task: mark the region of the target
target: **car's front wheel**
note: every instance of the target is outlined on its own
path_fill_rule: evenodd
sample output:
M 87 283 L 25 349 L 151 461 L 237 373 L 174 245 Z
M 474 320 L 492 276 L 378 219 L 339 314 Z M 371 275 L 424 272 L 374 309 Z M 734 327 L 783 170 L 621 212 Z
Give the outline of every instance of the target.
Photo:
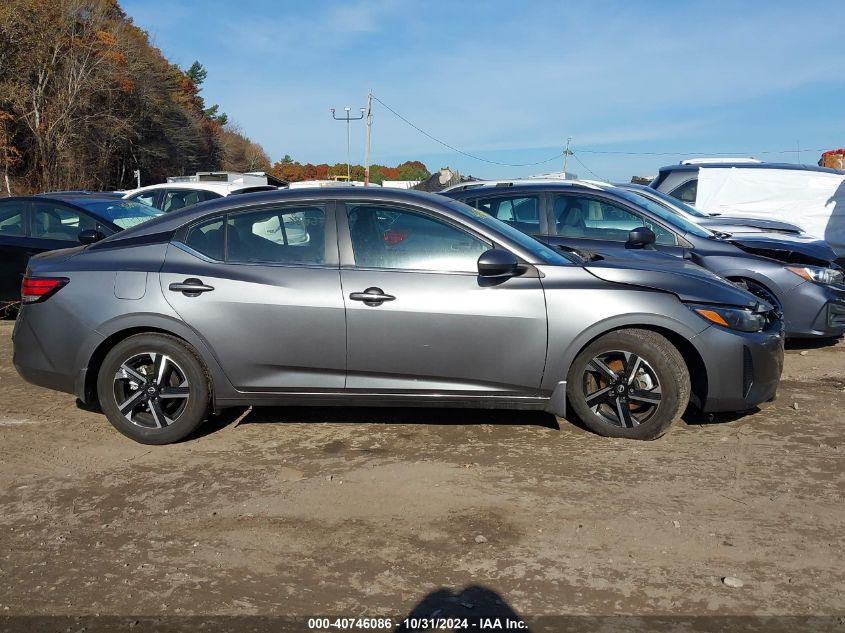
M 665 433 L 674 421 L 682 415 L 689 402 L 690 379 L 687 367 L 682 356 L 675 346 L 660 334 L 648 330 L 625 329 L 612 332 L 597 339 L 585 347 L 572 364 L 567 380 L 567 393 L 571 406 L 585 425 L 600 435 L 645 440 L 656 439 Z
M 166 444 L 181 440 L 198 427 L 207 416 L 210 402 L 210 381 L 204 366 L 190 347 L 178 338 L 160 334 L 139 334 L 128 338 L 118 344 L 106 355 L 99 372 L 97 384 L 100 406 L 112 425 L 123 434 L 143 444 Z

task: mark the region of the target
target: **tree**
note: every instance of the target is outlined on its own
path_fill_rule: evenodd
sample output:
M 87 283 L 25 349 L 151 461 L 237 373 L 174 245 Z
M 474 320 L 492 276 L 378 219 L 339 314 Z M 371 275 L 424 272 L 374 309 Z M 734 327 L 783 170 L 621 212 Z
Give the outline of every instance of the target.
M 167 176 L 217 169 L 236 160 L 242 169 L 269 169 L 271 163 L 261 148 L 241 135 L 234 146 L 224 147 L 224 127 L 229 119 L 216 104 L 207 108 L 198 92 L 209 74 L 197 60 L 185 71 L 170 63 L 149 41 L 147 33 L 133 24 L 114 0 L 3 0 L 0 4 L 0 171 L 3 175 L 0 190 L 10 191 L 12 182 L 20 192 L 55 189 L 108 189 L 134 186 L 133 171 L 140 168 L 144 183 L 163 182 Z
M 254 171 L 262 171 L 269 172 L 271 168 L 270 160 L 266 153 L 261 146 L 251 141 L 243 135 L 238 127 L 234 125 L 227 125 L 223 130 L 221 139 L 223 151 L 222 168 L 227 171 L 245 172 Z
M 283 158 L 272 166 L 270 173 L 279 178 L 292 182 L 307 180 L 323 180 L 347 176 L 347 163 L 337 163 L 331 166 L 324 164 L 317 165 L 307 164 L 303 165 L 296 161 L 286 154 Z M 389 167 L 381 165 L 370 165 L 370 182 L 374 184 L 381 184 L 385 180 L 425 180 L 430 174 L 424 164 L 418 161 L 407 161 L 396 167 Z M 358 181 L 364 181 L 364 167 L 360 165 L 350 165 L 351 179 Z
M 207 71 L 198 60 L 195 60 L 185 73 L 197 88 L 199 90 L 207 77 L 208 73 Z
M 218 115 L 219 104 L 214 104 L 206 108 L 203 99 L 199 95 L 203 84 L 207 78 L 208 72 L 198 60 L 195 60 L 189 68 L 185 72 L 186 77 L 193 83 L 195 96 L 205 117 L 210 120 L 215 121 L 221 125 L 226 125 L 228 122 L 228 117 L 225 112 Z

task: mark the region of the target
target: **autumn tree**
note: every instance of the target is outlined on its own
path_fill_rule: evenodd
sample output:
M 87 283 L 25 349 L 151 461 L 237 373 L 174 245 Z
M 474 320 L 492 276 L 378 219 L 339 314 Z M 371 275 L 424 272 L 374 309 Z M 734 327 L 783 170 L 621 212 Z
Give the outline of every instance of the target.
M 269 168 L 269 160 L 259 146 L 244 138 L 225 137 L 226 118 L 215 104 L 207 108 L 199 92 L 209 72 L 197 61 L 186 72 L 169 62 L 150 42 L 146 32 L 134 25 L 114 0 L 3 0 L 0 4 L 0 170 L 4 176 L 0 189 L 10 193 L 13 185 L 20 191 L 87 188 L 96 189 L 125 188 L 134 185 L 133 170 L 140 169 L 145 184 L 165 181 L 166 177 L 237 164 L 239 168 Z
M 345 177 L 347 173 L 346 163 L 337 163 L 331 166 L 326 164 L 314 165 L 309 163 L 303 164 L 293 160 L 289 155 L 285 155 L 283 159 L 274 164 L 269 172 L 276 177 L 292 182 L 307 180 L 323 180 L 338 177 Z M 381 165 L 370 165 L 370 182 L 374 184 L 381 184 L 385 180 L 425 180 L 430 174 L 424 164 L 418 161 L 407 161 L 395 167 L 389 167 Z M 359 182 L 364 180 L 365 171 L 363 165 L 350 165 L 351 179 Z
M 245 137 L 237 126 L 229 124 L 224 127 L 221 135 L 222 153 L 222 170 L 240 172 L 260 171 L 269 172 L 271 168 L 271 163 L 268 156 L 261 146 Z

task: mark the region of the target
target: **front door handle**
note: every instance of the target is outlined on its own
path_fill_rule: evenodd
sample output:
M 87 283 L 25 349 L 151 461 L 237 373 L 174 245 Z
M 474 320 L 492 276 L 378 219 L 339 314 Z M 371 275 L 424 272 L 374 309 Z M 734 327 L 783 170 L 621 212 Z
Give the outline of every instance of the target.
M 385 293 L 380 288 L 374 287 L 370 287 L 362 292 L 351 293 L 349 296 L 350 300 L 362 301 L 369 306 L 377 306 L 386 301 L 394 301 L 396 297 Z
M 169 290 L 176 292 L 181 292 L 188 297 L 196 297 L 205 292 L 213 291 L 214 287 L 204 284 L 200 279 L 194 278 L 189 278 L 181 283 L 171 283 L 169 286 Z

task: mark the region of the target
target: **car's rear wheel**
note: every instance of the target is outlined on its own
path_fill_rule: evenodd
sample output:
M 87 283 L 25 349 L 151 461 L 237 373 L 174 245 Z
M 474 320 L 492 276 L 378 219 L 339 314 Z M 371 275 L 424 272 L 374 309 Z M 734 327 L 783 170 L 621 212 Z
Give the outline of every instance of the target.
M 680 352 L 663 336 L 655 332 L 637 329 L 624 329 L 607 334 L 595 340 L 581 351 L 571 366 L 567 381 L 567 393 L 571 406 L 585 425 L 599 435 L 645 440 L 658 439 L 682 415 L 689 402 L 690 380 L 688 369 Z
M 141 334 L 130 337 L 116 345 L 105 357 L 98 376 L 97 387 L 100 406 L 112 425 L 123 434 L 139 442 L 147 444 L 166 444 L 181 440 L 197 428 L 207 417 L 210 399 L 210 381 L 204 366 L 192 349 L 178 338 L 160 334 Z

